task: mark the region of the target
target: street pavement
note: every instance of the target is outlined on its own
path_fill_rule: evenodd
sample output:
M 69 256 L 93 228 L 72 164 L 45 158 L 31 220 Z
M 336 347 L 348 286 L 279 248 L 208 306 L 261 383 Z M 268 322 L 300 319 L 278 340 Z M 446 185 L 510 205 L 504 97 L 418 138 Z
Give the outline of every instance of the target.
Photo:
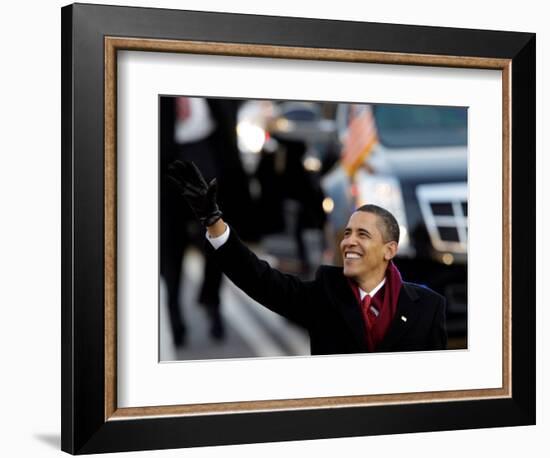
M 272 357 L 310 355 L 308 335 L 304 330 L 255 302 L 224 277 L 222 282 L 221 297 L 221 312 L 225 323 L 226 333 L 224 341 L 217 341 L 211 338 L 209 332 L 209 321 L 206 311 L 196 300 L 202 279 L 203 265 L 203 258 L 197 249 L 188 249 L 185 254 L 182 276 L 182 310 L 187 328 L 186 345 L 177 348 L 173 346 L 163 282 L 161 280 L 160 309 L 160 361 L 174 361 L 258 357 Z M 290 256 L 293 250 L 291 240 L 283 236 L 274 236 L 265 240 L 261 247 L 269 247 L 271 252 L 275 252 L 279 255 Z M 259 257 L 277 266 L 276 258 L 269 256 L 264 253 L 258 253 Z M 316 245 L 315 235 L 309 234 L 306 238 L 307 245 Z M 313 259 L 319 257 L 318 250 L 311 250 Z

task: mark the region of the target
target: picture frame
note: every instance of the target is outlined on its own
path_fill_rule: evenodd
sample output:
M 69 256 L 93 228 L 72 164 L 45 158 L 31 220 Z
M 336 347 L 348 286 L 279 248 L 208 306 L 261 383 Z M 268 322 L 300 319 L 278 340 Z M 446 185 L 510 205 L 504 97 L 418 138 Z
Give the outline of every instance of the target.
M 535 256 L 535 196 L 535 34 L 528 33 L 385 24 L 79 4 L 62 7 L 62 417 L 62 450 L 76 454 L 372 435 L 535 424 Z M 117 187 L 117 53 L 122 50 L 305 60 L 321 62 L 364 62 L 391 65 L 494 69 L 502 72 L 502 267 L 502 342 L 502 387 L 454 391 L 237 402 L 119 408 L 117 402 Z

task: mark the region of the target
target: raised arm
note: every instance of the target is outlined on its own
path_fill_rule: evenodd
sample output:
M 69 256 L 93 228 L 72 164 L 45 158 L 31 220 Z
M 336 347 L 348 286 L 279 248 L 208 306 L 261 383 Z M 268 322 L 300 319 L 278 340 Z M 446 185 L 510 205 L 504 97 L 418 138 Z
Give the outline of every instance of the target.
M 240 241 L 234 229 L 230 229 L 229 240 L 216 250 L 207 243 L 207 251 L 210 256 L 214 256 L 223 272 L 243 291 L 258 302 L 270 309 L 300 324 L 307 326 L 310 316 L 309 312 L 310 296 L 309 291 L 313 286 L 313 282 L 303 282 L 297 277 L 283 273 L 273 268 L 266 262 L 260 259 Z M 216 179 L 207 184 L 196 166 L 190 162 L 175 161 L 169 168 L 169 178 L 180 191 L 198 218 L 205 227 L 211 237 L 218 237 L 225 232 L 226 226 L 216 202 Z

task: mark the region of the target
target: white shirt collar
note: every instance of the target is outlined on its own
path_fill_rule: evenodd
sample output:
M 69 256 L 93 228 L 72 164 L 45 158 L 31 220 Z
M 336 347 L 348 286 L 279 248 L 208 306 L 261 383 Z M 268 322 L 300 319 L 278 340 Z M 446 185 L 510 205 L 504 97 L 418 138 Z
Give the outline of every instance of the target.
M 371 296 L 371 299 L 384 285 L 386 280 L 385 276 L 380 283 L 373 289 L 369 292 L 364 291 L 363 289 L 359 288 L 360 297 L 361 301 L 367 294 Z

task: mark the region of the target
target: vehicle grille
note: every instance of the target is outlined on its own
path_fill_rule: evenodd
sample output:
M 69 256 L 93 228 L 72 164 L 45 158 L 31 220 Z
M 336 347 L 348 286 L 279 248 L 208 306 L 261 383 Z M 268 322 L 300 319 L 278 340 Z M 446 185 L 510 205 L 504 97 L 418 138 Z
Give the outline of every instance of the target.
M 437 251 L 465 254 L 467 250 L 468 227 L 467 222 L 468 211 L 467 204 L 467 183 L 444 183 L 440 184 L 427 184 L 418 186 L 416 192 L 423 218 L 433 246 Z

